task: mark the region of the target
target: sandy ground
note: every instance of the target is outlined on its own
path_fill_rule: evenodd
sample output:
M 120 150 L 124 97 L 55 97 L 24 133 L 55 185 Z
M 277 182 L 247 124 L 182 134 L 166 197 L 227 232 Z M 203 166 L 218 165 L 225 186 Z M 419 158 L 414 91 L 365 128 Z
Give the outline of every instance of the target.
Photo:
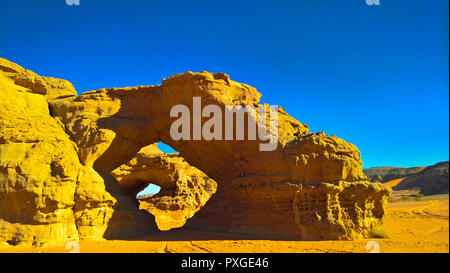
M 225 238 L 203 234 L 183 233 L 179 231 L 175 233 L 171 231 L 134 240 L 111 240 L 96 242 L 81 242 L 75 248 L 63 246 L 47 248 L 40 248 L 16 246 L 0 247 L 0 252 L 69 252 L 69 250 L 82 252 L 135 252 L 166 253 L 181 252 L 185 253 L 198 252 L 252 253 L 273 252 L 305 253 L 316 252 L 324 253 L 331 252 L 361 252 L 378 251 L 382 253 L 401 252 L 449 252 L 449 200 L 447 194 L 446 198 L 437 200 L 411 201 L 402 201 L 389 203 L 384 225 L 388 232 L 389 237 L 385 239 L 359 239 L 352 241 L 283 241 L 261 240 L 241 240 Z M 188 241 L 184 238 L 192 239 Z
M 387 186 L 388 186 L 392 188 L 392 187 L 396 186 L 406 178 L 407 177 L 403 177 L 401 178 L 392 180 L 385 183 L 383 184 Z

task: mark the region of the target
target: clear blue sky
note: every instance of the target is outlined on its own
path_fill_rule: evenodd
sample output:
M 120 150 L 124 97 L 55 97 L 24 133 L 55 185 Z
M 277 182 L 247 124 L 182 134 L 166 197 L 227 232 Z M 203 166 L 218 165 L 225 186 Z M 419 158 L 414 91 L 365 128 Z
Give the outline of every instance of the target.
M 328 134 L 334 134 L 359 147 L 365 167 L 382 166 L 415 166 L 432 164 L 449 159 L 449 92 L 448 88 L 449 50 L 448 0 L 381 0 L 381 6 L 366 6 L 365 0 L 251 1 L 182 0 L 116 1 L 81 0 L 81 6 L 67 6 L 64 0 L 43 1 L 0 0 L 0 55 L 42 75 L 63 78 L 72 82 L 79 93 L 100 88 L 158 84 L 172 74 L 188 71 L 226 72 L 233 80 L 253 85 L 263 94 L 262 101 L 282 106 L 290 114 L 300 121 L 308 124 L 313 132 L 324 131 Z

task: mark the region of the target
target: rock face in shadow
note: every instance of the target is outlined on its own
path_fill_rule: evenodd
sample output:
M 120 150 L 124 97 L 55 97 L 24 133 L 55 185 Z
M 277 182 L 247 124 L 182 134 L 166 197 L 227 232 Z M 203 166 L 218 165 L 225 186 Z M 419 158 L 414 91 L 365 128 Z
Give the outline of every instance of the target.
M 196 168 L 191 166 L 182 158 L 175 154 L 167 154 L 160 151 L 155 144 L 142 148 L 135 157 L 112 172 L 113 175 L 125 190 L 130 190 L 132 195 L 135 195 L 146 187 L 151 183 L 157 185 L 161 188 L 160 192 L 148 198 L 139 198 L 140 208 L 145 210 L 154 215 L 157 225 L 160 230 L 168 230 L 181 227 L 185 224 L 186 220 L 190 218 L 205 205 L 211 196 L 216 192 L 217 184 L 205 174 Z
M 260 151 L 258 140 L 173 140 L 170 135 L 170 126 L 177 118 L 169 117 L 170 110 L 175 105 L 186 105 L 193 114 L 193 97 L 201 97 L 202 106 L 210 104 L 217 105 L 225 112 L 225 105 L 258 105 L 261 95 L 253 87 L 233 81 L 224 73 L 190 72 L 175 75 L 164 80 L 161 85 L 102 89 L 77 96 L 71 84 L 65 81 L 42 77 L 2 59 L 0 69 L 1 82 L 0 187 L 0 240 L 5 241 L 40 243 L 75 238 L 92 239 L 125 237 L 141 232 L 150 232 L 157 229 L 153 215 L 139 209 L 135 194 L 142 186 L 142 181 L 127 179 L 149 173 L 149 180 L 144 183 L 162 184 L 166 182 L 150 181 L 150 172 L 138 170 L 139 164 L 133 160 L 151 160 L 151 156 L 142 157 L 141 148 L 162 141 L 180 152 L 179 158 L 166 155 L 160 157 L 164 162 L 158 167 L 175 168 L 184 165 L 197 168 L 217 184 L 217 190 L 202 209 L 186 222 L 185 229 L 234 234 L 249 234 L 268 238 L 345 239 L 358 235 L 367 236 L 373 225 L 382 221 L 389 190 L 378 183 L 368 183 L 362 169 L 359 151 L 355 146 L 334 136 L 309 132 L 308 126 L 298 122 L 278 106 L 278 133 L 277 148 L 273 151 Z M 163 203 L 170 207 L 176 203 L 173 198 Z M 189 174 L 186 184 L 198 182 Z M 172 183 L 184 175 L 177 171 Z M 183 188 L 187 190 L 203 187 L 196 185 Z

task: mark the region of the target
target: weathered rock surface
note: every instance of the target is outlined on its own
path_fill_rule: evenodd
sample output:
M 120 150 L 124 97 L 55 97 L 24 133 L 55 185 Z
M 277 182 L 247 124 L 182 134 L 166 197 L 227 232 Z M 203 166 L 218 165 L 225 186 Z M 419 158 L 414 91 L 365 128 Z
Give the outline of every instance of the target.
M 310 133 L 307 126 L 295 120 L 279 107 L 278 121 L 278 147 L 275 151 L 259 152 L 259 141 L 247 140 L 173 140 L 170 135 L 170 126 L 175 119 L 168 115 L 173 105 L 184 104 L 193 112 L 192 97 L 201 97 L 202 105 L 215 104 L 224 109 L 225 105 L 257 105 L 261 96 L 253 87 L 232 81 L 224 73 L 188 72 L 172 76 L 160 85 L 102 89 L 85 93 L 77 97 L 72 86 L 64 81 L 38 76 L 2 59 L 0 77 L 1 82 L 0 195 L 0 226 L 2 233 L 0 240 L 30 241 L 63 240 L 69 238 L 115 238 L 138 232 L 156 230 L 154 218 L 149 214 L 138 210 L 138 202 L 133 195 L 143 186 L 135 178 L 148 172 L 137 169 L 144 160 L 152 160 L 152 156 L 137 154 L 142 148 L 161 141 L 179 151 L 182 159 L 162 155 L 164 168 L 185 169 L 180 165 L 194 166 L 217 183 L 217 190 L 202 209 L 189 219 L 183 228 L 212 232 L 240 233 L 274 238 L 343 239 L 352 237 L 356 234 L 366 236 L 373 225 L 382 220 L 389 191 L 379 183 L 368 183 L 362 169 L 359 151 L 355 146 L 334 136 L 328 136 L 323 133 Z M 176 170 L 175 184 L 186 191 L 197 190 L 203 186 L 185 186 L 198 181 L 196 173 L 187 175 L 186 183 L 179 181 L 182 175 Z M 170 208 L 181 195 L 171 195 L 172 199 L 162 202 Z M 157 174 L 154 181 L 149 179 L 145 183 L 163 183 Z M 51 225 L 59 226 L 56 233 Z M 122 175 L 128 169 L 131 173 Z M 196 205 L 204 203 L 201 199 Z
M 49 103 L 58 98 L 76 96 L 76 91 L 70 83 L 64 80 L 41 77 L 6 60 L 0 58 L 0 242 L 6 242 L 13 245 L 24 243 L 39 245 L 77 240 L 81 238 L 101 238 L 104 234 L 116 200 L 105 189 L 103 179 L 90 167 L 84 166 L 79 162 L 76 145 L 65 132 L 65 126 L 52 117 L 49 108 Z
M 216 182 L 211 179 L 201 171 L 196 168 L 191 166 L 182 158 L 175 154 L 166 154 L 160 151 L 156 145 L 151 145 L 141 149 L 135 157 L 125 164 L 111 172 L 125 190 L 130 190 L 132 195 L 135 195 L 146 187 L 151 183 L 157 185 L 161 188 L 159 193 L 148 198 L 143 199 L 139 199 L 140 204 L 140 208 L 146 210 L 154 215 L 159 229 L 164 230 L 181 227 L 185 224 L 186 220 L 192 217 L 196 212 L 202 208 L 216 190 Z

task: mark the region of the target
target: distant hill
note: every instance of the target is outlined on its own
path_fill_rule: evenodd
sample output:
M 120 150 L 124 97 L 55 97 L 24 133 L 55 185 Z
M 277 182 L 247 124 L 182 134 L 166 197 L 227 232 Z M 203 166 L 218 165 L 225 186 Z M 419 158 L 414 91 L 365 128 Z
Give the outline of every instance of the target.
M 156 194 L 140 194 L 142 195 L 138 195 L 137 198 L 139 200 L 148 199 L 154 196 Z
M 449 161 L 445 162 L 441 162 L 434 165 L 426 168 L 422 171 L 408 176 L 396 186 L 392 188 L 395 190 L 401 190 L 419 188 L 421 189 L 420 193 L 425 195 L 429 195 L 449 193 Z
M 381 182 L 383 183 L 396 179 L 411 175 L 412 174 L 417 173 L 425 169 L 427 167 L 414 167 L 410 168 L 392 167 L 375 167 L 371 168 L 368 168 L 363 170 L 364 174 L 369 178 L 369 181 L 374 182 Z
M 429 195 L 449 193 L 449 161 L 441 162 L 431 166 L 425 167 L 402 168 L 394 167 L 379 167 L 364 169 L 364 173 L 368 176 L 370 181 L 374 182 L 378 181 L 384 183 L 399 178 L 406 177 L 392 189 L 396 190 L 401 190 L 420 189 L 420 194 Z

